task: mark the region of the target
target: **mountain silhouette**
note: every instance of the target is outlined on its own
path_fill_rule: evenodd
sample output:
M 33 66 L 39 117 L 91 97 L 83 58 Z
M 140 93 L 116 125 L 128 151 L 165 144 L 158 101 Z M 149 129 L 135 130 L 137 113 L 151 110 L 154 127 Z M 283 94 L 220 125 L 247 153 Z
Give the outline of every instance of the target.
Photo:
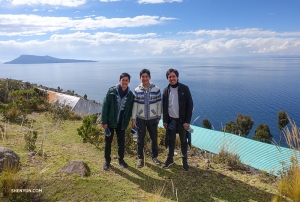
M 45 56 L 27 55 L 22 55 L 17 58 L 11 61 L 3 63 L 6 64 L 34 64 L 51 63 L 71 63 L 88 62 L 97 62 L 95 61 L 89 60 L 85 60 L 67 59 L 62 59 L 49 56 Z

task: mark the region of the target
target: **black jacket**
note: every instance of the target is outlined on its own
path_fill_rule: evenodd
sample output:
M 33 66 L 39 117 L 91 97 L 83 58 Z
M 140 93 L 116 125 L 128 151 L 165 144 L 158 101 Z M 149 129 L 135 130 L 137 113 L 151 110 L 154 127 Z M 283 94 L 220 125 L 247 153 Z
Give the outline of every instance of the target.
M 193 107 L 193 102 L 191 94 L 189 89 L 188 86 L 185 85 L 178 82 L 179 85 L 178 85 L 179 113 L 179 122 L 180 124 L 189 123 L 191 122 Z M 164 89 L 163 94 L 163 101 L 162 99 L 163 105 L 163 123 L 168 123 L 169 121 L 168 104 L 169 104 L 170 84 Z

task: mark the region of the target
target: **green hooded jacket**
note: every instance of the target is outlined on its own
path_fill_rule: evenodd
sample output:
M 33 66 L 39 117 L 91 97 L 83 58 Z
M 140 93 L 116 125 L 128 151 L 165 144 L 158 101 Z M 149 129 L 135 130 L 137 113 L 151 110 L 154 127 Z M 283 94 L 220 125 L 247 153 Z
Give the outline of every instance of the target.
M 117 90 L 119 84 L 116 86 L 110 87 L 105 97 L 102 105 L 102 109 L 101 118 L 102 124 L 108 124 L 108 127 L 113 128 L 117 128 L 118 126 L 118 103 L 117 98 L 119 95 Z M 127 97 L 124 109 L 124 113 L 122 118 L 121 127 L 122 130 L 126 130 L 130 120 L 132 114 L 132 110 L 133 106 L 134 96 L 132 92 L 128 86 L 128 91 L 127 95 L 124 96 Z

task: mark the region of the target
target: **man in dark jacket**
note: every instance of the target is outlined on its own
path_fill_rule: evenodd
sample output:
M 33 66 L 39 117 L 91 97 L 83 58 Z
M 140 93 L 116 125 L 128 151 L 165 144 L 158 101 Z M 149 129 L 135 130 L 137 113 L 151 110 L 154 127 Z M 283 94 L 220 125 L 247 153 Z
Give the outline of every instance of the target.
M 118 157 L 119 163 L 122 167 L 127 168 L 128 166 L 124 160 L 125 140 L 125 131 L 129 123 L 132 113 L 132 111 L 134 96 L 130 89 L 128 85 L 130 82 L 130 75 L 127 73 L 121 73 L 119 82 L 117 85 L 110 88 L 109 89 L 103 102 L 102 108 L 102 112 L 101 116 L 102 125 L 105 130 L 110 132 L 110 136 L 109 134 L 105 136 L 105 148 L 104 152 L 105 162 L 102 169 L 106 170 L 110 167 L 111 157 L 110 158 L 111 152 L 111 144 L 113 140 L 114 132 L 115 131 L 117 135 L 118 149 Z
M 174 163 L 173 159 L 175 146 L 176 137 L 176 133 L 178 133 L 180 138 L 181 146 L 182 159 L 182 163 L 184 170 L 188 170 L 187 155 L 188 144 L 187 139 L 187 130 L 189 129 L 192 116 L 193 106 L 193 102 L 191 94 L 188 86 L 178 82 L 179 74 L 177 70 L 173 69 L 169 69 L 166 74 L 169 84 L 164 90 L 163 95 L 163 121 L 164 127 L 167 132 L 167 142 L 169 150 L 168 157 L 166 161 L 162 166 L 163 168 L 167 168 Z

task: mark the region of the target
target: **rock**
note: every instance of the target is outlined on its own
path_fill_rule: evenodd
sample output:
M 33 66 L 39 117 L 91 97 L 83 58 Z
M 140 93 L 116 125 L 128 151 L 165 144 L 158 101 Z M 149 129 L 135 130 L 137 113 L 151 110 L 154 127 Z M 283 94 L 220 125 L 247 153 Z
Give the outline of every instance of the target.
M 20 157 L 15 152 L 8 148 L 2 147 L 0 147 L 0 174 L 3 170 L 3 168 L 7 168 L 8 165 L 10 167 L 8 168 L 14 169 L 16 171 L 20 170 L 19 169 L 20 161 Z
M 78 174 L 82 176 L 82 177 L 91 175 L 90 174 L 90 169 L 87 165 L 87 164 L 80 160 L 75 160 L 71 161 L 66 164 L 61 168 L 60 172 L 63 172 L 69 174 Z
M 36 152 L 31 152 L 27 155 L 30 157 L 37 155 L 36 154 Z

